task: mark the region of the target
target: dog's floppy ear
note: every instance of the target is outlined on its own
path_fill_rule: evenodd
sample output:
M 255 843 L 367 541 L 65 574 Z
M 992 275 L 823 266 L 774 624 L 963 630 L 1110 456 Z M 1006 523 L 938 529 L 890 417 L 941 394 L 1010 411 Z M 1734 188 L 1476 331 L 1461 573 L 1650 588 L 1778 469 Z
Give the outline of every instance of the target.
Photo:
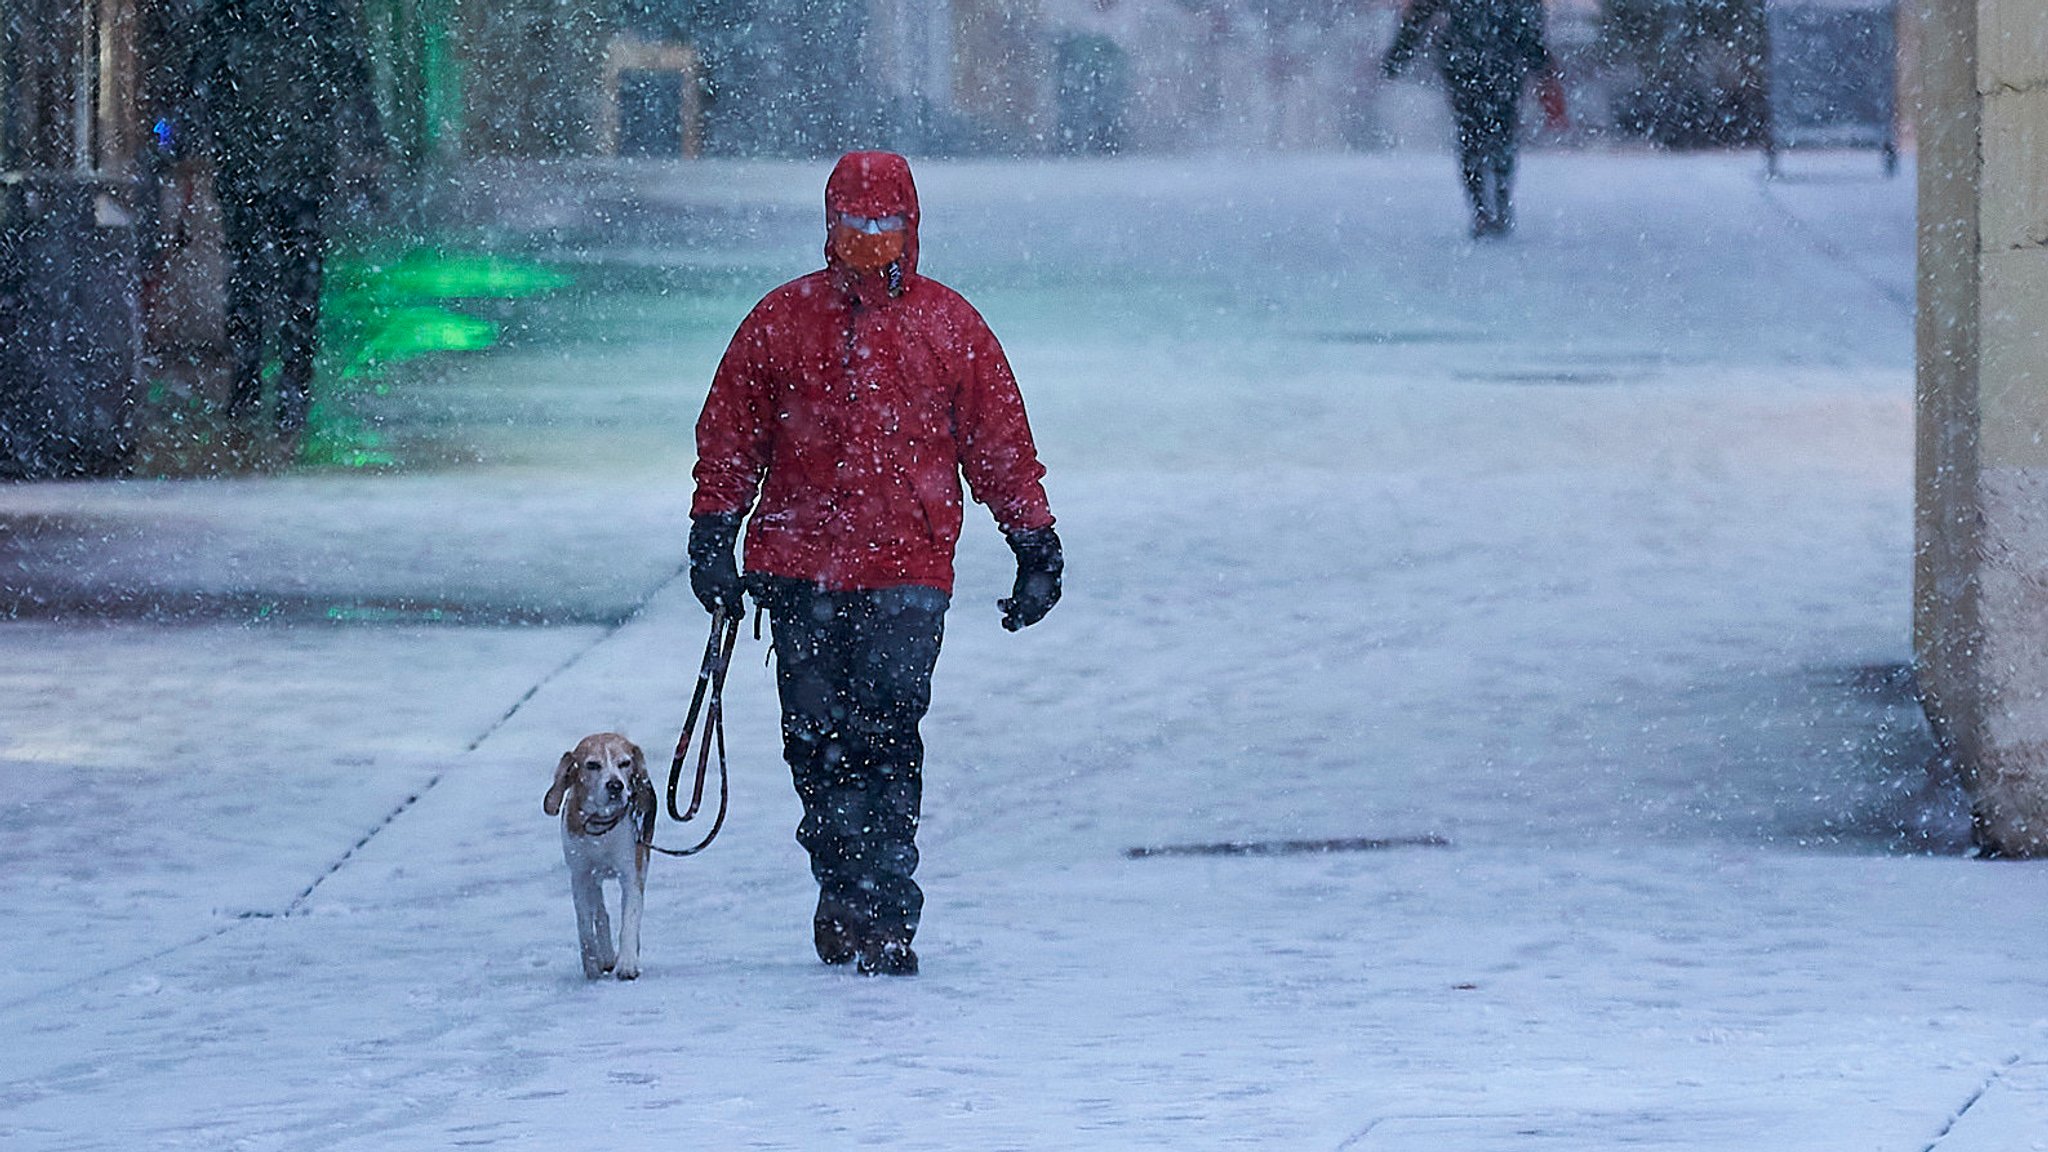
M 651 844 L 658 810 L 655 788 L 646 768 L 644 755 L 638 745 L 630 745 L 632 752 L 632 761 L 629 779 L 634 811 L 638 814 L 638 827 L 640 840 L 644 844 Z
M 558 763 L 554 780 L 544 799 L 543 806 L 545 814 L 552 816 L 559 813 L 564 796 L 572 781 L 576 766 L 575 752 L 572 750 L 563 754 Z

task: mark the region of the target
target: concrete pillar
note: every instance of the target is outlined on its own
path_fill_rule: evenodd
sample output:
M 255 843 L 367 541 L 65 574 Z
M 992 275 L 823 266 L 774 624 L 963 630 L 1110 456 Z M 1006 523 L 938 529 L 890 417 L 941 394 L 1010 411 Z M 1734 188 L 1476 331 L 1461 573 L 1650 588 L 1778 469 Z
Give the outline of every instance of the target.
M 1934 728 L 1972 785 L 1980 844 L 2004 855 L 2048 855 L 2048 28 L 2038 0 L 1921 0 L 1922 88 L 1918 122 L 1919 178 L 1915 648 L 1923 694 Z

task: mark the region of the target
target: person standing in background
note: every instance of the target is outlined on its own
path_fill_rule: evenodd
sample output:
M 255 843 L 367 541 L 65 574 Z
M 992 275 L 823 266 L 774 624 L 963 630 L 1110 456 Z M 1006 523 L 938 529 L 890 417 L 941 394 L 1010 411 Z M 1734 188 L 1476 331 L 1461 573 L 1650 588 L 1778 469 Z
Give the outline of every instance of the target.
M 1512 183 L 1516 158 L 1520 100 L 1525 83 L 1534 74 L 1545 86 L 1542 99 L 1553 122 L 1562 120 L 1563 110 L 1555 65 L 1546 45 L 1542 0 L 1411 0 L 1381 67 L 1390 79 L 1403 73 L 1425 40 L 1434 31 L 1437 64 L 1444 80 L 1455 125 L 1460 171 L 1473 216 L 1472 235 L 1477 238 L 1505 235 L 1513 230 Z
M 385 146 L 371 90 L 366 44 L 345 0 L 216 0 L 201 20 L 188 79 L 198 143 L 212 160 L 228 258 L 226 331 L 233 374 L 229 419 L 245 424 L 262 408 L 266 351 L 274 342 L 279 363 L 275 428 L 288 444 L 302 434 L 310 407 L 329 203 L 337 189 L 337 173 L 351 156 L 380 160 Z

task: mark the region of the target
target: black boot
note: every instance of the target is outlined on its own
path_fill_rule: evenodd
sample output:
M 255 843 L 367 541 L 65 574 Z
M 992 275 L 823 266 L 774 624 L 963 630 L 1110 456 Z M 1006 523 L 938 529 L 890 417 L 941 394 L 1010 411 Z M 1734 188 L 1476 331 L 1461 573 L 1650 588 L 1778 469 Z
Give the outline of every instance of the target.
M 888 940 L 884 942 L 872 943 L 862 948 L 858 958 L 857 971 L 864 975 L 913 976 L 918 975 L 919 965 L 918 956 L 907 941 Z
M 283 440 L 290 441 L 303 435 L 307 425 L 311 401 L 309 383 L 287 380 L 281 384 L 276 421 L 279 435 Z
M 857 935 L 848 910 L 839 902 L 821 892 L 814 916 L 814 945 L 821 961 L 828 965 L 843 965 L 855 960 L 857 948 Z

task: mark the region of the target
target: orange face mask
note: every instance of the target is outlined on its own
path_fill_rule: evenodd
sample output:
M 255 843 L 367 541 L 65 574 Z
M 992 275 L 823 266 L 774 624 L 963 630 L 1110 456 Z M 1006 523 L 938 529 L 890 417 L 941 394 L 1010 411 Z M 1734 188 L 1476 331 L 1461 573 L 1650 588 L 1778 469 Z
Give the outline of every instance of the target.
M 900 218 L 886 218 L 880 221 L 863 220 L 857 225 L 843 219 L 832 226 L 831 240 L 834 251 L 842 262 L 859 272 L 876 274 L 904 255 L 907 232 Z

